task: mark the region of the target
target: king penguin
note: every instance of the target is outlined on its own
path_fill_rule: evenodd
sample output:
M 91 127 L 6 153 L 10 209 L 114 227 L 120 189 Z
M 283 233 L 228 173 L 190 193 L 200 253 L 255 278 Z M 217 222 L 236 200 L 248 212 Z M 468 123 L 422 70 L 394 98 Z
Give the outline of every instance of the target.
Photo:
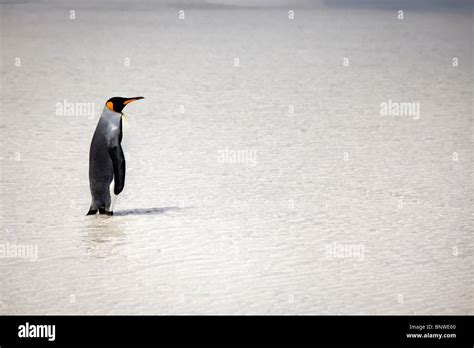
M 98 212 L 101 214 L 113 215 L 113 208 L 117 197 L 122 191 L 124 187 L 126 167 L 125 159 L 121 144 L 123 135 L 122 130 L 122 119 L 123 115 L 122 111 L 127 104 L 137 100 L 144 99 L 144 97 L 122 98 L 124 97 L 113 97 L 108 100 L 101 115 L 92 139 L 89 156 L 89 176 L 90 188 L 92 199 L 91 205 L 87 215 L 92 215 Z

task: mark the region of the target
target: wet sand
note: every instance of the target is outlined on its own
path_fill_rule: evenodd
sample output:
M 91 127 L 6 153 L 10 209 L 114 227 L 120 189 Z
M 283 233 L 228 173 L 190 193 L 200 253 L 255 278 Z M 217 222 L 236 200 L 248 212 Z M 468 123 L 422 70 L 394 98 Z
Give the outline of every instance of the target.
M 2 4 L 1 181 L 1 241 L 5 247 L 36 245 L 38 258 L 0 257 L 1 286 L 0 313 L 5 314 L 295 314 L 473 314 L 472 75 L 472 16 L 456 12 L 412 12 L 401 23 L 392 12 L 320 8 L 296 8 L 295 20 L 289 21 L 286 7 L 258 9 L 207 5 L 185 7 L 185 20 L 178 20 L 178 6 L 145 2 L 133 9 L 118 1 L 99 6 L 88 2 L 79 4 Z M 88 165 L 89 144 L 104 102 L 112 96 L 144 95 L 147 99 L 127 106 L 124 134 L 127 163 L 126 183 L 113 217 L 85 215 L 89 208 Z M 381 102 L 419 102 L 419 115 L 400 116 L 381 115 Z M 77 115 L 77 103 L 93 103 L 93 113 Z M 74 112 L 57 115 L 58 104 L 74 103 Z M 453 56 L 459 57 L 459 67 L 452 67 Z M 343 67 L 343 57 L 349 58 L 349 66 Z M 77 18 L 68 18 L 73 7 Z M 13 65 L 20 56 L 21 66 Z

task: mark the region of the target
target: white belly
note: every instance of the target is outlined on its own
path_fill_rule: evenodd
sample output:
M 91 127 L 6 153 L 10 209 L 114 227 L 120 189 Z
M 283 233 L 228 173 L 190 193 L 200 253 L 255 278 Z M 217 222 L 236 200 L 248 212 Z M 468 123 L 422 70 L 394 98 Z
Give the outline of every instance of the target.
M 128 155 L 127 148 L 128 150 L 128 143 L 127 138 L 129 138 L 124 135 L 128 132 L 129 125 L 124 116 L 122 116 L 122 138 L 121 145 L 123 153 L 124 153 L 125 161 L 127 161 Z M 111 199 L 111 203 L 109 208 L 108 211 L 113 211 L 115 203 L 119 195 L 115 195 L 114 190 L 115 183 L 114 179 L 113 179 L 109 187 L 110 197 Z
M 122 135 L 121 146 L 126 160 L 128 159 L 129 139 L 128 134 L 130 130 L 130 123 L 126 120 L 124 116 L 122 116 Z
M 109 187 L 110 196 L 111 198 L 111 202 L 110 206 L 107 210 L 110 212 L 112 212 L 114 208 L 115 203 L 117 199 L 118 195 L 115 195 L 114 192 L 114 185 L 115 187 L 114 179 L 113 179 Z

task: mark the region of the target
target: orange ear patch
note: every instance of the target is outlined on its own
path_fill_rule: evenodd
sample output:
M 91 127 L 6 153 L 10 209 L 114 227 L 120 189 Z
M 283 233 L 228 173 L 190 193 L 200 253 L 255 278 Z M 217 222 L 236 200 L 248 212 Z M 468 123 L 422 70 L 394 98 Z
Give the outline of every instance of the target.
M 107 108 L 112 111 L 114 111 L 113 107 L 113 103 L 109 101 L 109 102 L 106 103 Z

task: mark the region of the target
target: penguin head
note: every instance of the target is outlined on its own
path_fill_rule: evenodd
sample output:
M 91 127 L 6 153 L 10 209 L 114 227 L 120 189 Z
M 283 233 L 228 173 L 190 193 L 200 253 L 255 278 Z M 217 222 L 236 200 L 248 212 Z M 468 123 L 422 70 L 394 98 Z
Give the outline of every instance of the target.
M 140 96 L 138 97 L 127 98 L 121 97 L 113 97 L 109 99 L 106 103 L 106 107 L 110 110 L 114 112 L 121 113 L 125 106 L 130 103 L 137 100 L 144 99 L 144 97 Z

